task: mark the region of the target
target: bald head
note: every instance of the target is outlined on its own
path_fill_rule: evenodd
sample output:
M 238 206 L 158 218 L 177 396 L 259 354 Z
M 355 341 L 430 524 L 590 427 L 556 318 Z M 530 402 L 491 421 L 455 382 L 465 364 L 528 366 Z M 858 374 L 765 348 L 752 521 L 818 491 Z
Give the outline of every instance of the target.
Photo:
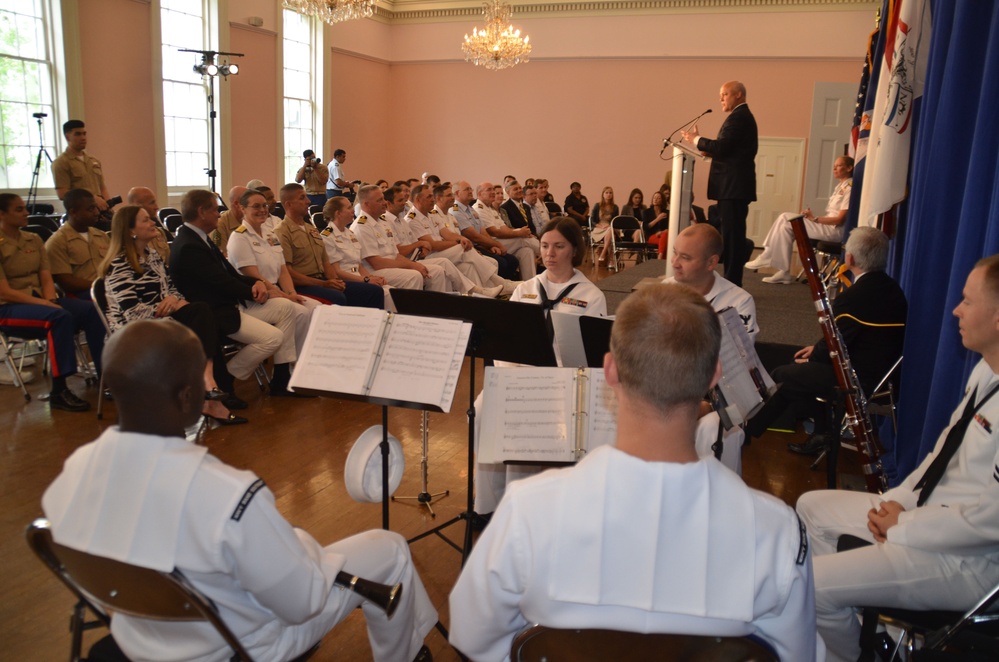
M 150 217 L 155 219 L 159 210 L 155 194 L 150 188 L 139 186 L 129 190 L 127 194 L 127 203 L 140 206 L 145 210 Z
M 722 237 L 716 229 L 705 223 L 692 224 L 676 236 L 673 253 L 672 262 L 675 281 L 689 286 L 702 295 L 707 294 L 714 283 L 714 271 L 718 264 L 722 248 Z
M 746 101 L 746 88 L 741 82 L 732 80 L 722 85 L 720 92 L 720 99 L 722 106 L 723 112 L 729 112 Z
M 141 320 L 130 323 L 110 337 L 104 349 L 103 361 L 104 379 L 116 402 L 122 431 L 165 436 L 183 436 L 184 429 L 197 421 L 203 407 L 205 358 L 200 341 L 190 329 L 172 320 Z
M 240 198 L 245 192 L 249 190 L 247 187 L 241 186 L 235 186 L 230 189 L 228 196 L 228 199 L 230 206 L 237 205 Z

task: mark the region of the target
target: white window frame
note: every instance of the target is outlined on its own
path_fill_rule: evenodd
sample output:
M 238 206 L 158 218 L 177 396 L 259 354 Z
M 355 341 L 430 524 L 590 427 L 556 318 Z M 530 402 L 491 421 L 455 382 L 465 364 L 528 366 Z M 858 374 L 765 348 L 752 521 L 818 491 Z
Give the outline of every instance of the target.
M 323 124 L 324 116 L 323 97 L 323 63 L 325 24 L 315 17 L 303 17 L 309 22 L 310 40 L 310 62 L 311 68 L 309 90 L 312 113 L 313 134 L 311 144 L 306 148 L 312 148 L 327 164 L 332 156 L 323 154 Z M 285 72 L 284 54 L 285 46 L 285 13 L 292 10 L 282 9 L 279 11 L 281 30 L 281 42 L 278 51 L 279 56 L 278 69 L 278 89 L 282 91 L 279 118 L 280 151 L 278 155 L 278 171 L 287 182 L 293 182 L 295 174 L 302 161 L 302 151 L 307 147 L 299 146 L 292 147 L 287 144 L 286 136 L 287 120 L 285 109 L 287 99 L 292 98 L 302 101 L 302 97 L 288 97 L 284 96 Z M 289 171 L 290 165 L 296 158 L 299 164 Z

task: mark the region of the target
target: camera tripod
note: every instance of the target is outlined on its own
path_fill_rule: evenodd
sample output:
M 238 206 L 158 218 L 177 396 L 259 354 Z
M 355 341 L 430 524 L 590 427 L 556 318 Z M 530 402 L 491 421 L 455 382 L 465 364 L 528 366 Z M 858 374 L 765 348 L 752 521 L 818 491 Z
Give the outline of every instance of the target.
M 47 113 L 33 113 L 33 117 L 37 120 L 39 136 L 39 151 L 37 155 L 32 177 L 27 196 L 26 205 L 30 213 L 35 213 L 35 203 L 37 198 L 39 178 L 43 154 L 51 166 L 53 161 L 44 144 L 44 136 L 42 124 L 43 118 L 47 117 Z

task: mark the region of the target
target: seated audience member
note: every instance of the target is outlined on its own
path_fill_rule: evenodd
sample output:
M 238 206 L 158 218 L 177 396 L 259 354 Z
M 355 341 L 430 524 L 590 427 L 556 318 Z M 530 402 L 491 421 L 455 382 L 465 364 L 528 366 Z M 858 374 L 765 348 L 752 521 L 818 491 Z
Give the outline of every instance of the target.
M 250 188 L 239 186 L 233 186 L 229 192 L 229 208 L 221 214 L 216 228 L 210 235 L 212 240 L 225 256 L 226 253 L 229 235 L 243 222 L 244 211 L 239 204 L 239 199 Z
M 647 243 L 658 246 L 658 259 L 667 259 L 669 228 L 669 199 L 662 193 L 657 191 L 653 193 L 650 206 L 644 210 L 642 219 L 643 230 Z
M 581 227 L 587 227 L 590 209 L 588 199 L 581 192 L 581 184 L 578 182 L 572 182 L 570 186 L 570 193 L 566 198 L 564 202 L 563 208 L 566 214 L 578 222 Z
M 341 196 L 327 200 L 322 213 L 327 220 L 327 227 L 319 234 L 323 239 L 323 247 L 326 254 L 326 262 L 337 278 L 345 282 L 347 287 L 360 286 L 377 288 L 382 294 L 382 308 L 391 285 L 384 277 L 372 274 L 362 264 L 360 242 L 348 226 L 354 221 L 353 211 L 347 199 Z M 399 270 L 408 289 L 422 289 L 423 280 L 420 274 L 412 270 Z
M 328 169 L 316 156 L 312 149 L 308 149 L 303 152 L 304 163 L 297 171 L 294 182 L 303 184 L 311 205 L 323 206 L 326 200 L 326 185 L 329 175 Z
M 158 228 L 142 206 L 135 205 L 118 206 L 113 215 L 108 254 L 98 267 L 98 275 L 105 279 L 106 317 L 112 333 L 119 331 L 127 323 L 143 319 L 172 319 L 191 329 L 198 337 L 206 356 L 213 357 L 217 354 L 219 345 L 215 320 L 209 307 L 205 302 L 188 303 L 171 282 L 163 260 L 152 243 L 161 236 Z M 245 423 L 247 419 L 231 414 L 221 401 L 229 395 L 219 389 L 213 374 L 213 358 L 208 358 L 204 372 L 205 404 L 203 413 L 223 425 Z
M 330 262 L 322 235 L 307 219 L 309 200 L 303 187 L 297 184 L 287 184 L 280 191 L 282 204 L 285 210 L 285 219 L 276 227 L 275 234 L 281 243 L 287 268 L 297 291 L 301 294 L 332 304 L 379 308 L 384 308 L 384 293 L 380 286 L 373 284 L 356 275 L 348 280 Z
M 549 202 L 554 202 L 554 198 L 549 191 L 549 181 L 544 178 L 535 178 L 535 186 L 538 191 L 538 200 L 543 205 Z M 550 221 L 550 214 L 548 219 Z
M 862 226 L 851 232 L 845 246 L 846 255 L 844 262 L 855 278 L 854 284 L 836 297 L 832 305 L 832 313 L 864 393 L 871 396 L 873 388 L 902 354 L 908 303 L 899 285 L 884 272 L 887 261 L 889 239 L 878 229 Z M 773 378 L 780 386 L 767 403 L 747 424 L 746 433 L 757 438 L 789 407 L 797 419 L 814 418 L 816 432 L 803 444 L 788 444 L 792 451 L 805 454 L 817 454 L 826 447 L 826 406 L 816 401 L 817 396 L 829 402 L 835 395 L 837 382 L 825 340 L 795 353 L 795 363 L 782 366 L 773 371 Z
M 304 297 L 296 291 L 286 264 L 283 249 L 274 231 L 274 226 L 268 223 L 269 217 L 266 200 L 262 194 L 253 190 L 249 190 L 241 196 L 239 203 L 244 210 L 244 222 L 230 235 L 228 245 L 228 261 L 243 275 L 262 280 L 268 290 L 269 300 L 283 298 L 291 302 L 294 310 L 294 345 L 297 353 L 304 345 L 310 323 L 312 310 L 320 304 L 316 300 Z
M 538 189 L 536 185 L 525 185 L 523 188 L 523 202 L 525 206 L 531 210 L 531 227 L 532 231 L 536 236 L 540 236 L 541 229 L 551 220 L 551 216 L 546 206 L 540 199 Z
M 731 306 L 736 310 L 751 341 L 755 341 L 759 331 L 754 299 L 748 292 L 726 280 L 717 270 L 722 250 L 722 238 L 719 232 L 709 225 L 695 224 L 688 227 L 677 236 L 672 259 L 674 276 L 664 279 L 663 283 L 679 283 L 689 287 L 702 296 L 717 313 Z M 720 417 L 705 404 L 697 429 L 697 450 L 700 455 L 706 456 L 717 439 Z M 741 450 L 745 437 L 742 427 L 736 426 L 724 433 L 721 462 L 741 476 Z
M 953 412 L 948 430 L 942 431 L 931 453 L 896 487 L 880 495 L 842 490 L 809 492 L 801 496 L 796 507 L 811 536 L 814 555 L 817 625 L 829 649 L 829 661 L 858 660 L 860 627 L 854 607 L 872 605 L 918 610 L 952 610 L 965 613 L 999 582 L 999 531 L 996 526 L 999 494 L 995 473 L 999 457 L 999 397 L 995 397 L 999 366 L 999 255 L 980 260 L 968 275 L 961 298 L 954 312 L 965 348 L 982 356 L 969 378 L 962 399 Z M 874 544 L 836 554 L 838 537 L 846 533 Z
M 374 660 L 408 662 L 422 652 L 422 641 L 438 619 L 413 564 L 405 541 L 395 533 L 371 530 L 323 547 L 304 530 L 293 528 L 277 510 L 274 496 L 257 475 L 225 464 L 184 438 L 184 430 L 199 417 L 204 398 L 203 375 L 205 359 L 199 339 L 187 328 L 172 321 L 131 323 L 108 340 L 106 380 L 118 407 L 119 424 L 105 431 L 98 439 L 74 451 L 42 498 L 43 511 L 51 522 L 54 539 L 62 545 L 160 571 L 178 570 L 219 609 L 221 618 L 256 660 L 289 660 L 307 651 L 359 605 L 364 613 Z M 117 644 L 131 660 L 229 660 L 232 650 L 208 621 L 164 622 L 118 614 L 111 616 L 111 630 Z M 390 619 L 381 608 L 333 584 L 340 570 L 386 584 L 404 583 L 396 612 Z
M 517 259 L 521 278 L 526 281 L 537 275 L 537 260 L 540 255 L 540 244 L 528 227 L 513 229 L 505 223 L 498 209 L 495 198 L 502 195 L 490 182 L 482 182 L 476 190 L 477 200 L 472 206 L 481 221 L 484 232 L 504 247 L 506 251 Z
M 514 228 L 504 207 L 506 200 L 504 186 L 497 184 L 494 187 L 494 200 L 492 204 L 493 209 L 497 212 L 505 225 L 510 228 Z
M 644 195 L 640 189 L 636 188 L 630 192 L 628 202 L 622 207 L 621 215 L 630 216 L 641 221 L 647 208 L 644 204 Z
M 126 202 L 131 205 L 137 205 L 143 208 L 158 230 L 158 236 L 150 243 L 151 247 L 157 251 L 165 264 L 169 262 L 169 243 L 173 238 L 173 234 L 159 218 L 159 209 L 154 192 L 149 188 L 139 186 L 129 190 L 126 197 Z
M 7 333 L 20 338 L 47 339 L 52 383 L 49 400 L 50 408 L 76 412 L 90 410 L 90 404 L 77 396 L 66 384 L 67 377 L 77 372 L 75 341 L 76 331 L 85 331 L 91 356 L 97 370 L 101 370 L 101 358 L 106 332 L 97 311 L 89 301 L 57 296 L 47 254 L 40 236 L 22 230 L 28 223 L 29 212 L 22 198 L 16 194 L 4 193 L 0 195 L 0 327 Z
M 613 188 L 608 186 L 603 189 L 600 201 L 593 206 L 590 216 L 590 240 L 601 244 L 601 250 L 598 257 L 598 264 L 606 265 L 608 258 L 609 242 L 605 241 L 610 228 L 610 224 L 613 218 L 619 215 L 619 209 L 614 200 Z
M 509 300 L 543 306 L 547 316 L 553 310 L 579 315 L 601 317 L 607 315 L 606 298 L 602 291 L 576 268 L 581 265 L 586 246 L 580 227 L 566 216 L 554 218 L 542 231 L 540 245 L 545 271 L 519 285 Z M 478 463 L 474 476 L 475 486 L 474 512 L 482 516 L 487 516 L 494 511 L 508 483 L 537 473 L 539 469 L 533 466 Z M 558 348 L 553 334 L 549 339 L 558 354 Z M 479 435 L 476 429 L 475 438 L 477 444 Z
M 405 270 L 414 272 L 422 279 L 422 289 L 441 292 L 454 291 L 461 293 L 471 293 L 478 287 L 465 277 L 447 260 L 426 260 L 416 261 L 400 251 L 398 239 L 392 225 L 384 216 L 388 206 L 385 195 L 375 186 L 361 187 L 358 195 L 363 213 L 350 227 L 360 243 L 361 257 L 366 269 L 374 275 L 382 276 L 391 286 L 412 289 L 420 289 L 412 286 L 412 275 L 400 273 Z M 328 207 L 324 208 L 324 214 L 334 211 L 341 211 L 342 207 Z M 401 201 L 402 191 L 394 191 L 394 200 Z M 429 244 L 425 247 L 429 253 Z
M 72 189 L 64 196 L 63 201 L 67 215 L 64 223 L 45 243 L 54 281 L 68 295 L 89 300 L 91 284 L 96 277 L 97 267 L 107 254 L 109 241 L 106 233 L 94 227 L 100 216 L 95 196 L 85 189 Z
M 181 200 L 181 211 L 184 221 L 173 244 L 169 272 L 177 288 L 189 302 L 202 301 L 210 306 L 215 316 L 218 333 L 244 345 L 225 365 L 226 371 L 216 370 L 215 377 L 224 391 L 232 392 L 230 375 L 238 379 L 248 379 L 260 363 L 273 355 L 275 364 L 269 390 L 274 395 L 288 395 L 287 384 L 290 377 L 290 363 L 296 360 L 296 321 L 300 316 L 300 306 L 259 278 L 242 274 L 225 259 L 208 236 L 217 226 L 219 213 L 214 194 L 205 190 L 191 190 Z M 262 204 L 263 197 L 254 193 L 254 204 Z M 228 408 L 236 408 L 227 402 Z
M 810 559 L 805 533 L 793 511 L 776 498 L 750 488 L 712 457 L 699 458 L 694 442 L 699 402 L 720 377 L 720 329 L 716 314 L 699 295 L 680 285 L 657 285 L 635 292 L 619 306 L 603 371 L 618 403 L 616 444 L 593 449 L 574 467 L 549 472 L 513 483 L 472 552 L 450 596 L 450 643 L 473 660 L 505 660 L 516 632 L 533 623 L 559 628 L 596 628 L 628 631 L 727 636 L 757 635 L 775 648 L 781 660 L 815 661 L 822 647 L 816 636 Z
M 841 241 L 843 234 L 842 226 L 847 214 L 852 184 L 853 158 L 842 156 L 836 159 L 833 169 L 833 175 L 839 181 L 828 201 L 825 216 L 817 217 L 808 209 L 804 210 L 806 233 L 812 239 L 835 242 Z M 777 268 L 776 274 L 762 279 L 766 283 L 786 284 L 794 282 L 795 278 L 789 273 L 793 248 L 795 244 L 793 233 L 789 220 L 798 215 L 790 213 L 783 213 L 773 223 L 764 241 L 764 250 L 759 257 L 745 265 L 747 269 L 753 270 L 765 267 Z
M 516 257 L 508 254 L 505 246 L 496 240 L 486 231 L 486 227 L 477 210 L 473 208 L 472 204 L 475 199 L 475 194 L 470 184 L 466 181 L 459 181 L 456 185 L 453 204 L 450 209 L 445 209 L 456 225 L 462 236 L 468 239 L 484 256 L 497 262 L 499 276 L 507 279 L 516 280 L 518 261 Z M 438 204 L 446 201 L 441 199 Z
M 452 262 L 463 275 L 475 285 L 492 292 L 489 296 L 498 296 L 505 291 L 512 291 L 513 283 L 499 277 L 497 264 L 487 259 L 474 250 L 470 241 L 462 236 L 447 213 L 441 213 L 435 206 L 435 195 L 430 188 L 417 186 L 412 193 L 413 209 L 406 215 L 405 219 L 413 235 L 420 241 L 428 242 L 432 248 L 428 258 L 441 258 Z M 449 207 L 453 200 L 449 184 L 437 186 L 438 198 Z
M 537 232 L 533 215 L 533 209 L 524 202 L 524 190 L 520 183 L 514 179 L 505 185 L 505 192 L 507 197 L 506 201 L 502 203 L 502 208 L 506 213 L 510 226 L 515 229 L 526 227 L 534 234 Z

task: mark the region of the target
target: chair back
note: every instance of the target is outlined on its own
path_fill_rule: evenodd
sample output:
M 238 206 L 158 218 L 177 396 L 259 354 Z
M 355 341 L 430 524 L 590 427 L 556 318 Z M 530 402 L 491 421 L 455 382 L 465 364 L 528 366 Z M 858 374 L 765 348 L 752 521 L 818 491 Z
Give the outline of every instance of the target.
M 652 633 L 638 633 L 599 629 L 557 629 L 536 625 L 520 632 L 514 639 L 511 649 L 510 662 L 541 662 L 545 660 L 557 660 L 561 662 L 596 662 L 606 660 L 624 661 L 655 660 L 663 662 L 779 662 L 776 653 L 768 644 L 755 637 L 726 637 Z
M 562 208 L 556 202 L 548 201 L 544 203 L 550 215 L 553 217 L 566 215 Z
M 35 225 L 49 229 L 53 233 L 59 229 L 60 225 L 60 219 L 58 215 L 44 214 L 39 215 L 29 215 L 28 221 L 29 225 Z
M 106 285 L 104 277 L 98 277 L 93 282 L 91 288 L 91 299 L 105 328 L 106 332 L 110 335 L 111 331 L 110 325 L 107 317 L 108 311 L 108 304 L 106 292 Z
M 164 222 L 167 228 L 171 233 L 176 234 L 179 228 L 183 224 L 183 220 L 181 214 L 177 213 L 175 214 L 170 214 L 165 217 Z
M 40 236 L 43 242 L 48 240 L 54 233 L 46 227 L 39 225 L 29 224 L 24 227 L 23 230 Z
M 273 213 L 277 218 L 284 219 L 285 215 L 285 210 L 282 203 L 278 202 L 275 206 Z
M 253 661 L 248 653 L 222 620 L 214 604 L 196 588 L 177 570 L 168 573 L 141 567 L 91 554 L 63 546 L 53 540 L 49 521 L 38 518 L 28 526 L 26 535 L 29 546 L 48 568 L 82 601 L 97 614 L 119 613 L 141 618 L 170 621 L 209 621 L 232 649 L 237 660 Z
M 167 217 L 175 214 L 180 215 L 180 210 L 176 208 L 172 207 L 163 207 L 158 210 L 157 214 L 161 223 L 165 224 Z
M 328 224 L 321 210 L 311 214 L 311 222 L 315 227 L 321 231 L 325 229 Z

